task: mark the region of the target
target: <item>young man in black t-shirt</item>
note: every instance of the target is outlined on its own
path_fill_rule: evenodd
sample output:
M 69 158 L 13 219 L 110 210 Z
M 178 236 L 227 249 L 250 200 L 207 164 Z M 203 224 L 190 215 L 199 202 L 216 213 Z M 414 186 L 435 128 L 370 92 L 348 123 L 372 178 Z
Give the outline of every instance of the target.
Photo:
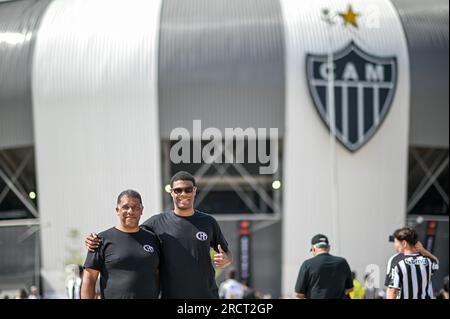
M 328 239 L 325 235 L 319 234 L 312 238 L 311 245 L 312 245 L 311 252 L 314 257 L 305 261 L 302 265 L 300 269 L 295 289 L 298 298 L 317 299 L 341 299 L 348 298 L 348 294 L 353 290 L 353 279 L 350 267 L 344 258 L 329 255 L 330 247 Z
M 215 271 L 211 261 L 210 248 L 215 249 L 214 265 L 219 268 L 228 267 L 232 262 L 232 256 L 227 243 L 217 222 L 213 217 L 194 209 L 194 204 L 196 192 L 196 183 L 194 177 L 186 172 L 179 172 L 173 176 L 170 183 L 171 187 L 171 194 L 175 210 L 153 216 L 142 224 L 141 228 L 153 231 L 159 238 L 161 242 L 161 264 L 160 273 L 162 298 L 179 298 L 218 299 L 218 289 L 215 279 Z M 92 235 L 85 239 L 89 249 L 96 249 L 98 241 Z
M 138 193 L 132 190 L 128 190 L 121 193 L 118 197 L 116 211 L 118 222 L 116 226 L 98 234 L 102 240 L 98 249 L 93 252 L 88 252 L 84 266 L 85 268 L 81 290 L 81 299 L 92 299 L 95 295 L 95 285 L 100 274 L 100 283 L 101 295 L 103 299 L 142 299 L 157 298 L 159 294 L 159 277 L 158 272 L 159 266 L 160 244 L 156 235 L 148 230 L 144 230 L 139 227 L 139 222 L 143 209 L 141 197 Z

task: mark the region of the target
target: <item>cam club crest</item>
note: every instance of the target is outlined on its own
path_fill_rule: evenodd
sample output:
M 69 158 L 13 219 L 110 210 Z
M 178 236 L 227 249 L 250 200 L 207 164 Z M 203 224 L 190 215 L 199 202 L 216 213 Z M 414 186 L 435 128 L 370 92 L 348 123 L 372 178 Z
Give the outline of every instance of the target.
M 332 52 L 332 63 L 328 62 L 329 57 L 328 53 L 318 55 L 308 54 L 306 58 L 306 69 L 308 86 L 315 106 L 321 118 L 328 128 L 332 129 L 332 122 L 336 137 L 347 149 L 353 152 L 357 150 L 367 143 L 380 127 L 390 108 L 395 92 L 397 77 L 397 61 L 395 57 L 382 57 L 370 54 L 358 47 L 353 41 L 337 52 Z M 331 107 L 334 103 L 334 113 Z

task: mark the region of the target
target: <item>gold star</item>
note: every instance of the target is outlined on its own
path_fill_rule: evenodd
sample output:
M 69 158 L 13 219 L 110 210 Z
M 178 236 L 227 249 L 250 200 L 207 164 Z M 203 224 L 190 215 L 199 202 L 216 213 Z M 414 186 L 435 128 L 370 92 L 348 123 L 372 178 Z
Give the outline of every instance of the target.
M 338 14 L 344 19 L 344 21 L 345 25 L 350 24 L 354 26 L 355 28 L 359 28 L 358 27 L 356 20 L 357 17 L 361 15 L 359 13 L 353 12 L 352 7 L 350 4 L 348 10 L 346 13 L 342 12 Z

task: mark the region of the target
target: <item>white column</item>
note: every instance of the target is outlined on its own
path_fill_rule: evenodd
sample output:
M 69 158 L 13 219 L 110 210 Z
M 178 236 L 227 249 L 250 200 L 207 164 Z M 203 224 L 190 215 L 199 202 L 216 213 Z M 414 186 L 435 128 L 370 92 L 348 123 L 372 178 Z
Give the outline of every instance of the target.
M 160 211 L 161 205 L 160 148 L 158 122 L 157 91 L 157 62 L 160 1 L 133 0 L 127 2 L 112 0 L 87 1 L 75 0 L 59 0 L 51 3 L 43 19 L 36 42 L 33 71 L 33 99 L 39 199 L 42 227 L 42 273 L 46 282 L 46 288 L 61 293 L 64 283 L 64 265 L 70 256 L 68 248 L 74 248 L 83 262 L 85 257 L 84 238 L 89 232 L 98 232 L 114 226 L 116 222 L 115 208 L 117 195 L 124 189 L 131 188 L 141 192 L 145 206 L 143 220 Z M 78 230 L 81 236 L 72 243 L 67 235 L 71 229 Z
M 317 233 L 329 234 L 333 253 L 345 257 L 353 268 L 362 275 L 367 264 L 377 264 L 383 274 L 388 257 L 394 252 L 387 240 L 389 234 L 404 223 L 407 186 L 407 162 L 409 107 L 409 66 L 406 42 L 401 23 L 390 1 L 364 0 L 327 0 L 311 1 L 281 0 L 285 23 L 286 53 L 286 135 L 284 149 L 284 177 L 282 289 L 284 295 L 293 294 L 298 271 L 302 262 L 310 257 L 309 249 L 311 237 Z M 374 137 L 358 151 L 352 153 L 338 143 L 335 156 L 336 165 L 329 165 L 332 149 L 328 130 L 322 123 L 309 92 L 305 68 L 306 54 L 326 55 L 329 50 L 336 52 L 348 45 L 352 40 L 363 50 L 376 56 L 396 56 L 398 63 L 398 74 L 397 85 L 391 109 Z M 347 11 L 349 3 L 359 15 L 357 29 L 350 25 L 345 26 L 340 16 L 331 31 L 321 17 L 322 9 L 328 8 L 332 14 Z M 332 198 L 333 176 L 335 172 L 337 177 L 336 183 L 338 199 L 333 205 L 337 205 L 340 244 L 335 243 L 333 237 Z M 380 14 L 380 28 L 371 27 L 365 23 L 375 7 Z M 333 41 L 331 49 L 327 32 L 332 32 Z M 343 92 L 343 102 L 347 98 Z M 343 114 L 347 110 L 343 104 Z M 344 120 L 344 132 L 347 125 Z

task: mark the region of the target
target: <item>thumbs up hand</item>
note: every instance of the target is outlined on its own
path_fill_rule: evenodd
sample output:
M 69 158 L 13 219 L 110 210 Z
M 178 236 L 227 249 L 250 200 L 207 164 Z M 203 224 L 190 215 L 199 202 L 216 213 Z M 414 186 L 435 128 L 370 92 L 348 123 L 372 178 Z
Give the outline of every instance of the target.
M 214 259 L 214 265 L 218 268 L 224 268 L 228 266 L 232 263 L 232 261 L 230 257 L 222 248 L 220 244 L 218 246 L 218 253 L 215 254 Z

